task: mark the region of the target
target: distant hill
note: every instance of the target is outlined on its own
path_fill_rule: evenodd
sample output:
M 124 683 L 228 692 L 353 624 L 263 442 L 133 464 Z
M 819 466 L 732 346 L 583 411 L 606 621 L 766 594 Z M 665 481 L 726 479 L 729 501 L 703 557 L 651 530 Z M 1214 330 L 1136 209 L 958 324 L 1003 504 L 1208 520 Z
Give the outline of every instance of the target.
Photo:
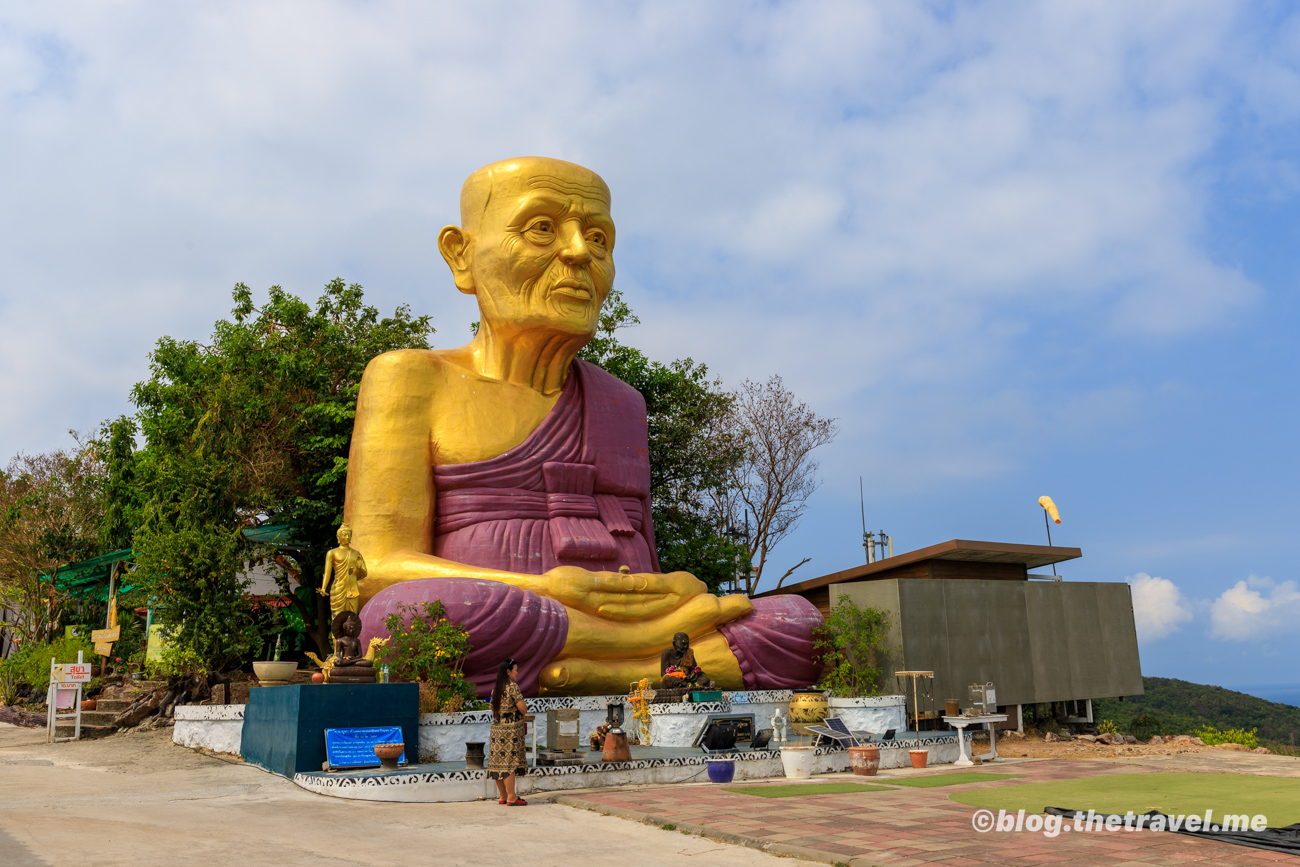
M 1207 725 L 1219 728 L 1257 729 L 1260 742 L 1290 745 L 1293 734 L 1300 738 L 1300 707 L 1268 701 L 1254 696 L 1220 687 L 1193 683 L 1176 679 L 1153 677 L 1143 677 L 1145 696 L 1127 697 L 1122 703 L 1116 699 L 1093 700 L 1094 719 L 1098 722 L 1105 719 L 1114 722 L 1122 732 L 1127 732 L 1134 717 L 1148 712 L 1156 717 L 1166 733 L 1192 733 Z

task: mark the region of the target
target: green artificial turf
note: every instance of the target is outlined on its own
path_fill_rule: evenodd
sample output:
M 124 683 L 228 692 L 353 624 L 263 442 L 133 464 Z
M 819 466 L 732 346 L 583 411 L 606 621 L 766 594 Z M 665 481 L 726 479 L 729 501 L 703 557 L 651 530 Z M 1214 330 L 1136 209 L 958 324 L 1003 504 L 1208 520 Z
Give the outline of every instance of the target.
M 1206 809 L 1213 809 L 1215 816 L 1230 814 L 1266 815 L 1270 828 L 1300 822 L 1300 779 L 1249 775 L 1208 773 L 1153 773 L 1149 774 L 1108 774 L 1062 781 L 1037 783 L 966 791 L 949 795 L 950 800 L 978 808 L 1039 813 L 1048 806 L 1104 813 L 1142 813 L 1155 809 L 1168 815 L 1204 814 Z
M 886 781 L 889 785 L 893 785 L 925 788 L 969 784 L 1011 779 L 1021 779 L 1020 775 L 974 772 L 958 772 L 902 778 L 891 778 Z
M 814 784 L 765 785 L 754 786 L 726 787 L 723 791 L 769 798 L 779 798 L 852 793 L 875 791 L 891 791 L 889 787 L 885 786 L 850 783 L 822 783 Z

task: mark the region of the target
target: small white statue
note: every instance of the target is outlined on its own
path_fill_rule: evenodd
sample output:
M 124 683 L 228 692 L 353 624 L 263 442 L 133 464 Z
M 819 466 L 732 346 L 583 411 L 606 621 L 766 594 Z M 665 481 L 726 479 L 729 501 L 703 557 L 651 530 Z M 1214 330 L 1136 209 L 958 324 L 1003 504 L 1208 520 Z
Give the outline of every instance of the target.
M 786 720 L 778 709 L 772 719 L 772 724 L 775 734 L 775 738 L 778 743 L 786 743 L 786 738 L 785 730 L 786 724 Z

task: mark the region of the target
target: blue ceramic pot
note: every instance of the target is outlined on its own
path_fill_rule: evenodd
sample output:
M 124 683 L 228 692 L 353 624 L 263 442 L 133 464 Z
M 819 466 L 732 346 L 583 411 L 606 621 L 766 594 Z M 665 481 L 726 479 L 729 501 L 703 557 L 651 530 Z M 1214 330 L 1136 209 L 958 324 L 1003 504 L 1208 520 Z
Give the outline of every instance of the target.
M 707 762 L 707 768 L 710 781 L 716 784 L 723 784 L 733 782 L 735 771 L 735 764 L 734 760 L 726 759 L 709 759 Z

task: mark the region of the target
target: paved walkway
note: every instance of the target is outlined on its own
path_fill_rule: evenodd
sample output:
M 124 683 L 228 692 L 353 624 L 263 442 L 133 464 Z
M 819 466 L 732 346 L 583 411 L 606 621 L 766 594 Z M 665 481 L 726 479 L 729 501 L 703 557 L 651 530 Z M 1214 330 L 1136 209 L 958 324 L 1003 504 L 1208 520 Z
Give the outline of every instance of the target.
M 173 745 L 168 730 L 132 733 L 76 743 L 44 745 L 44 730 L 16 729 L 0 723 L 0 867 L 179 867 L 234 864 L 240 867 L 425 867 L 509 863 L 535 867 L 625 864 L 641 867 L 676 867 L 697 862 L 716 867 L 789 867 L 793 862 L 747 848 L 679 835 L 603 815 L 533 801 L 525 808 L 498 806 L 495 800 L 449 804 L 426 804 L 349 801 L 310 794 L 279 777 L 241 763 L 234 764 Z
M 974 785 L 772 799 L 727 792 L 716 786 L 681 786 L 627 790 L 597 790 L 555 798 L 560 802 L 696 832 L 773 851 L 830 862 L 897 867 L 926 864 L 959 865 L 1037 865 L 1060 862 L 1101 865 L 1254 865 L 1297 862 L 1294 856 L 1164 832 L 1064 832 L 1053 838 L 1030 832 L 977 833 L 971 826 L 975 808 L 947 800 L 951 793 L 1004 784 L 995 782 Z M 1212 770 L 1217 758 L 1200 756 L 1197 761 L 1092 761 L 1023 760 L 969 769 L 1023 775 L 1026 782 L 1046 782 L 1100 774 Z M 1218 768 L 1236 773 L 1262 773 L 1270 770 L 1270 757 L 1252 756 L 1249 761 L 1232 753 L 1231 767 Z M 1300 771 L 1300 761 L 1272 756 L 1277 776 L 1291 776 Z M 809 782 L 870 780 L 838 775 L 817 778 Z M 911 772 L 881 772 L 880 783 Z

